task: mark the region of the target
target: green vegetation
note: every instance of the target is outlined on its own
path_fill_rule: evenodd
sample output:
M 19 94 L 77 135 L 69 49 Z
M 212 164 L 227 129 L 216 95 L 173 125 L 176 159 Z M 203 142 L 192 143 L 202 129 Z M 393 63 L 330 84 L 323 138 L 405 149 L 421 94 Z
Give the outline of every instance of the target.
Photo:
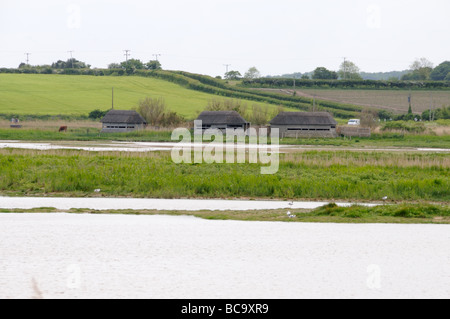
M 331 71 L 323 67 L 318 67 L 320 68 L 316 68 L 312 75 L 312 79 L 315 80 L 337 80 L 338 78 L 338 73 L 333 71 Z
M 163 97 L 166 101 L 171 110 L 187 118 L 194 118 L 206 105 L 211 95 L 186 89 L 170 82 L 154 78 L 132 77 L 105 77 L 83 76 L 53 75 L 34 75 L 0 74 L 0 113 L 31 114 L 39 114 L 56 115 L 61 114 L 86 115 L 96 109 L 104 111 L 111 108 L 112 90 L 114 86 L 114 105 L 119 109 L 130 109 L 137 106 L 139 101 L 147 96 Z
M 385 205 L 373 207 L 368 207 L 355 205 L 350 207 L 339 207 L 335 204 L 329 204 L 310 212 L 297 215 L 297 221 L 306 222 L 331 222 L 335 223 L 339 222 L 344 223 L 430 223 L 450 223 L 450 206 L 446 205 L 444 206 L 425 204 L 413 204 Z
M 423 135 L 407 134 L 403 132 L 399 133 L 391 132 L 385 132 L 383 133 L 375 133 L 369 138 L 360 137 L 356 138 L 349 138 L 343 137 L 332 139 L 317 138 L 303 139 L 286 138 L 282 139 L 280 143 L 283 145 L 302 145 L 325 146 L 364 148 L 368 147 L 379 148 L 439 148 L 450 149 L 450 136 Z
M 94 196 L 94 189 L 102 189 L 102 196 L 115 196 L 165 198 L 255 198 L 327 200 L 333 199 L 367 201 L 378 201 L 387 195 L 391 201 L 423 201 L 450 202 L 450 162 L 447 154 L 439 154 L 366 152 L 306 152 L 281 155 L 280 171 L 274 175 L 260 175 L 260 164 L 173 164 L 169 153 L 149 153 L 143 154 L 117 153 L 92 153 L 73 151 L 50 151 L 46 152 L 17 150 L 0 150 L 0 192 L 5 195 L 27 195 Z
M 102 134 L 100 128 L 71 128 L 69 124 L 69 128 L 67 133 L 59 133 L 57 128 L 53 129 L 22 129 L 18 130 L 4 129 L 0 129 L 0 140 L 12 140 L 35 141 L 112 141 L 128 141 L 151 142 L 166 142 L 171 141 L 171 131 L 138 131 L 126 133 L 112 133 Z
M 412 133 L 421 133 L 425 132 L 426 129 L 424 123 L 408 122 L 398 121 L 394 121 L 396 122 L 387 122 L 383 125 L 382 130 L 385 131 L 404 131 Z
M 0 74 L 0 113 L 16 114 L 81 115 L 86 116 L 93 110 L 105 111 L 111 107 L 111 91 L 114 86 L 116 108 L 129 109 L 137 106 L 139 101 L 145 97 L 164 98 L 170 111 L 191 120 L 207 105 L 208 101 L 218 96 L 255 102 L 273 110 L 279 107 L 295 110 L 307 111 L 311 109 L 312 97 L 290 95 L 251 89 L 257 87 L 272 87 L 276 88 L 293 87 L 293 79 L 262 79 L 244 80 L 241 85 L 230 85 L 226 81 L 193 73 L 143 69 L 133 69 L 132 76 L 126 76 L 125 69 L 113 69 L 97 74 L 76 76 L 49 74 Z M 296 80 L 296 88 L 322 88 L 415 89 L 450 89 L 449 82 L 423 82 L 417 83 L 380 81 L 324 80 Z M 319 98 L 315 101 L 325 111 L 331 112 L 335 117 L 344 119 L 355 118 L 364 108 L 359 101 L 342 102 Z M 371 107 L 378 108 L 377 104 Z
M 408 89 L 415 90 L 450 90 L 450 82 L 436 81 L 388 81 L 366 80 L 296 80 L 296 88 L 333 89 L 351 89 L 392 90 Z M 242 86 L 250 88 L 292 88 L 294 85 L 294 79 L 272 78 L 259 78 L 261 79 L 247 80 L 242 80 Z
M 412 204 L 387 205 L 372 207 L 359 206 L 343 207 L 339 207 L 335 204 L 330 204 L 314 210 L 289 210 L 296 217 L 292 218 L 287 216 L 288 209 L 270 210 L 244 211 L 164 211 L 142 210 L 109 210 L 103 211 L 87 209 L 73 209 L 65 211 L 58 210 L 54 208 L 39 208 L 26 210 L 22 209 L 1 209 L 0 213 L 49 213 L 96 214 L 146 215 L 194 216 L 200 218 L 211 220 L 267 221 L 276 222 L 349 223 L 391 223 L 414 224 L 450 224 L 450 205 Z
M 86 114 L 97 109 L 104 111 L 110 108 L 111 102 L 112 87 L 114 87 L 116 108 L 129 109 L 137 106 L 139 100 L 148 96 L 165 99 L 169 109 L 188 119 L 193 119 L 199 112 L 203 110 L 208 100 L 215 96 L 219 96 L 256 102 L 274 109 L 280 106 L 294 110 L 309 110 L 313 101 L 308 98 L 288 96 L 274 93 L 260 92 L 226 84 L 224 81 L 205 76 L 183 72 L 135 70 L 132 76 L 80 76 L 29 74 L 0 74 L 0 113 L 35 114 L 48 114 L 52 115 L 65 114 Z M 319 101 L 323 109 L 331 112 L 337 117 L 349 119 L 355 117 L 357 113 L 361 111 L 361 107 L 328 101 Z
M 430 75 L 431 80 L 438 81 L 445 81 L 443 80 L 449 81 L 450 79 L 450 61 L 445 61 L 435 68 Z

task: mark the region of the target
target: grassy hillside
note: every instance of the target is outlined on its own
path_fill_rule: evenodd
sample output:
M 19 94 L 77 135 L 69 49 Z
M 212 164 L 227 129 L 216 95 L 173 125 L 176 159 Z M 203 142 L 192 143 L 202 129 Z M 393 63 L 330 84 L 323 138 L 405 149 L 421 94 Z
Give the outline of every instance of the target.
M 147 96 L 165 98 L 168 108 L 189 119 L 194 118 L 207 104 L 209 100 L 227 98 L 237 99 L 245 101 L 250 108 L 255 104 L 274 110 L 280 106 L 292 111 L 301 110 L 305 111 L 309 110 L 312 104 L 312 99 L 303 97 L 294 97 L 281 94 L 255 91 L 226 84 L 226 82 L 209 77 L 185 72 L 163 71 L 139 71 L 133 76 L 109 76 L 45 74 L 0 74 L 0 114 L 16 114 L 85 115 L 95 109 L 105 110 L 111 108 L 111 90 L 114 86 L 115 96 L 115 108 L 130 109 L 136 106 L 139 100 Z M 337 118 L 347 119 L 354 117 L 363 109 L 356 105 L 344 104 L 328 101 L 320 101 L 323 109 L 330 112 Z
M 133 76 L 116 77 L 112 76 L 104 77 L 87 76 L 18 74 L 0 74 L 0 113 L 15 114 L 49 114 L 53 115 L 64 114 L 83 115 L 95 109 L 108 110 L 111 106 L 111 93 L 114 86 L 114 104 L 117 109 L 130 109 L 136 106 L 139 100 L 147 96 L 164 98 L 170 110 L 175 111 L 188 119 L 194 118 L 198 112 L 203 110 L 210 99 L 218 97 L 214 95 L 189 89 L 179 85 L 162 79 Z M 275 105 L 270 105 L 270 108 L 275 108 Z

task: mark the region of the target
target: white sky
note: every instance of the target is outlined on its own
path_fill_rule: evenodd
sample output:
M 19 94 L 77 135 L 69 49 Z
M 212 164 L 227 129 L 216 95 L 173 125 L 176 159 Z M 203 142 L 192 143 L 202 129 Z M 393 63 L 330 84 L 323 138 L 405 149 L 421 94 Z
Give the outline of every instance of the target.
M 30 65 L 49 64 L 59 59 L 66 60 L 70 57 L 68 51 L 73 50 L 74 57 L 90 64 L 94 67 L 106 67 L 109 63 L 125 61 L 124 50 L 131 49 L 131 57 L 147 61 L 154 59 L 153 54 L 162 54 L 159 58 L 165 69 L 188 71 L 216 76 L 225 74 L 225 64 L 231 64 L 230 69 L 243 73 L 251 67 L 256 66 L 264 76 L 296 72 L 310 72 L 320 65 L 336 71 L 345 57 L 354 62 L 364 71 L 371 72 L 405 70 L 417 58 L 426 57 L 436 65 L 450 58 L 450 0 L 338 0 L 162 0 L 158 1 L 116 0 L 0 0 L 0 67 L 16 67 L 26 60 L 25 52 L 31 52 Z

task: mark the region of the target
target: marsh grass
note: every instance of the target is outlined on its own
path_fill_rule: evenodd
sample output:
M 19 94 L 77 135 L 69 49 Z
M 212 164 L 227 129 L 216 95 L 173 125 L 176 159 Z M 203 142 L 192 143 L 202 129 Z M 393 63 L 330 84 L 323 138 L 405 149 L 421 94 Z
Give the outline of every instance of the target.
M 450 156 L 444 153 L 440 154 L 410 153 L 400 153 L 393 155 L 393 152 L 353 152 L 331 151 L 308 151 L 304 152 L 288 153 L 283 156 L 283 164 L 288 166 L 293 164 L 298 165 L 303 165 L 323 167 L 339 166 L 350 167 L 363 167 L 367 166 L 382 167 L 397 167 L 402 168 L 406 167 L 427 168 L 450 168 Z
M 68 150 L 37 151 L 5 149 L 0 151 L 0 194 L 19 196 L 48 195 L 53 196 L 100 196 L 154 198 L 223 198 L 333 200 L 379 201 L 387 195 L 390 201 L 425 201 L 446 202 L 450 201 L 450 164 L 447 154 L 420 154 L 373 152 L 362 153 L 336 152 L 309 152 L 281 155 L 280 170 L 276 175 L 260 175 L 260 164 L 174 164 L 168 152 L 135 153 L 117 152 L 102 152 L 98 153 Z M 102 189 L 101 194 L 94 193 L 95 189 Z
M 450 205 L 412 204 L 386 205 L 374 207 L 368 207 L 355 205 L 350 207 L 339 207 L 335 204 L 330 204 L 314 210 L 290 210 L 296 217 L 290 219 L 287 215 L 288 209 L 244 211 L 167 211 L 145 210 L 108 210 L 104 211 L 85 209 L 73 209 L 65 211 L 60 211 L 50 208 L 48 212 L 61 212 L 75 214 L 133 215 L 158 215 L 181 216 L 191 216 L 209 220 L 227 220 L 250 221 L 281 222 L 326 223 L 387 223 L 410 224 L 450 224 Z M 44 213 L 39 209 L 31 210 L 10 210 L 9 213 Z

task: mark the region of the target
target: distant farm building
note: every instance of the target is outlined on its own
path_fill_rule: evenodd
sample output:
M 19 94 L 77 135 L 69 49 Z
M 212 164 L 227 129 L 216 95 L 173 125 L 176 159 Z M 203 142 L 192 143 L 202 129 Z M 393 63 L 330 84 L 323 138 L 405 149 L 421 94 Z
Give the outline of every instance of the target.
M 140 114 L 135 111 L 112 110 L 108 112 L 102 120 L 103 126 L 102 133 L 117 133 L 130 132 L 143 129 L 147 126 L 147 122 L 145 120 Z
M 238 113 L 234 111 L 206 111 L 201 113 L 197 120 L 198 121 L 202 121 L 202 126 L 197 126 L 194 128 L 203 130 L 214 129 L 224 130 L 229 129 L 242 129 L 246 130 L 250 127 L 250 123 L 249 123 Z
M 279 129 L 280 135 L 281 138 L 288 137 L 292 137 L 296 138 L 303 137 L 328 137 L 333 138 L 337 137 L 337 123 L 332 116 L 332 115 L 326 112 L 282 112 L 270 122 L 271 129 Z

